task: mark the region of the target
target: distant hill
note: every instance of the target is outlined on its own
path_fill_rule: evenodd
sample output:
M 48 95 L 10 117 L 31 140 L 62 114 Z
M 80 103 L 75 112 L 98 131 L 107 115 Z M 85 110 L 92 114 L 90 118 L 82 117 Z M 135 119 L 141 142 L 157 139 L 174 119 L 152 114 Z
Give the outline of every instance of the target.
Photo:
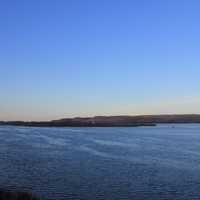
M 62 119 L 43 122 L 35 122 L 13 121 L 9 121 L 5 122 L 1 121 L 0 125 L 6 125 L 27 126 L 49 127 L 109 127 L 126 126 L 124 127 L 133 126 L 133 127 L 140 126 L 154 126 L 158 123 L 200 123 L 200 115 L 188 114 L 184 114 L 186 115 L 151 115 L 129 116 L 102 116 L 88 117 L 84 118 L 82 117 L 70 118 L 66 118 Z

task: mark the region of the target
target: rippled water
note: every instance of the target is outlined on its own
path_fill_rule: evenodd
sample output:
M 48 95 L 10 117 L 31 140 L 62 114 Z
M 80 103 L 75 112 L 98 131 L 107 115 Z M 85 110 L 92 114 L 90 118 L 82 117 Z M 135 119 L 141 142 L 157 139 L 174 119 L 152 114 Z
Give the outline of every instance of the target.
M 13 127 L 0 127 L 0 188 L 23 190 L 31 191 L 38 195 L 50 200 L 79 199 L 88 200 L 101 199 L 112 200 L 123 199 L 150 200 L 175 199 L 177 200 L 200 199 L 200 125 L 187 124 L 189 125 L 160 125 L 156 127 L 122 128 L 35 128 Z

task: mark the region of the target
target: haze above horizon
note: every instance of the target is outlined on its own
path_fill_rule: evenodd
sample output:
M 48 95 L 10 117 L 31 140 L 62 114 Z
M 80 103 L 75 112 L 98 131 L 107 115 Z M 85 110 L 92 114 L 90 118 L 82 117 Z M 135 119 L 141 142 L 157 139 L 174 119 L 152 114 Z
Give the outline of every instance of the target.
M 48 120 L 79 116 L 112 115 L 172 114 L 200 113 L 200 82 L 199 78 L 200 72 L 200 28 L 199 24 L 200 12 L 200 2 L 196 0 L 170 0 L 166 1 L 154 0 L 104 0 L 100 1 L 94 0 L 62 0 L 58 1 L 48 0 L 36 0 L 32 1 L 18 0 L 2 0 L 0 4 L 0 89 L 1 93 L 0 100 L 0 120 Z

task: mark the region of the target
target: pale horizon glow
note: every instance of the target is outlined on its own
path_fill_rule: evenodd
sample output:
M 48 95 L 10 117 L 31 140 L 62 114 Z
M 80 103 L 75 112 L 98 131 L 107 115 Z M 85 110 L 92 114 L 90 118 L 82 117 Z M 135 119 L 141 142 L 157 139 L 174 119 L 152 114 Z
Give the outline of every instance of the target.
M 193 0 L 189 1 L 175 0 L 163 1 L 157 0 L 127 1 L 113 0 L 100 1 L 86 0 L 62 0 L 58 1 L 48 0 L 23 1 L 19 0 L 14 2 L 4 1 L 0 3 L 0 23 L 1 27 L 0 38 L 0 121 L 22 120 L 27 121 L 40 121 L 51 120 L 69 117 L 87 117 L 103 115 L 135 115 L 158 114 L 200 114 L 200 78 L 200 60 L 199 56 L 200 48 L 200 29 L 199 25 L 200 11 L 200 2 Z

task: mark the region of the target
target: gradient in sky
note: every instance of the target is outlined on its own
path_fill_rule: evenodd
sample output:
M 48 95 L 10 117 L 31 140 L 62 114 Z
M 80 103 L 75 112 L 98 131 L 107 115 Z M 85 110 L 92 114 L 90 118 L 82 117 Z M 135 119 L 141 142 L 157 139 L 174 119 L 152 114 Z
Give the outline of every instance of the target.
M 0 0 L 0 120 L 46 120 L 74 116 L 112 115 L 125 114 L 131 115 L 140 114 L 179 113 L 200 113 L 200 26 L 199 22 L 200 16 L 200 1 L 196 0 L 72 0 Z

